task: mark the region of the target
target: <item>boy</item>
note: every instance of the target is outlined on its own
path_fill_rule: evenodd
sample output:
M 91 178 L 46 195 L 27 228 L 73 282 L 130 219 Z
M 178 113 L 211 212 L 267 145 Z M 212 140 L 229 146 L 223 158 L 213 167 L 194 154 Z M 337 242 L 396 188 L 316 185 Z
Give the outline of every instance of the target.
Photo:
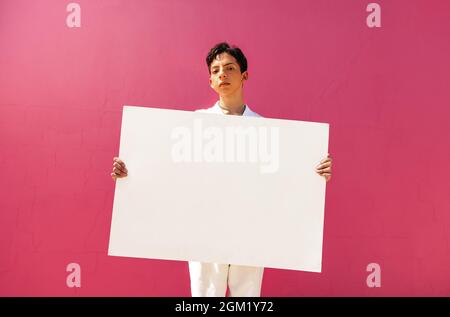
M 218 93 L 219 99 L 213 107 L 196 111 L 229 115 L 260 116 L 254 112 L 244 103 L 243 88 L 244 81 L 248 79 L 247 62 L 246 58 L 240 49 L 236 47 L 231 47 L 226 43 L 219 43 L 212 48 L 208 54 L 206 60 L 208 66 L 210 86 Z M 264 267 L 255 267 L 213 263 L 203 263 L 190 261 L 189 266 L 192 296 L 203 296 L 224 297 L 228 287 L 230 297 L 259 297 L 260 293 Z M 113 163 L 113 171 L 111 175 L 114 180 L 118 178 L 126 177 L 128 172 L 124 162 L 114 156 Z M 327 182 L 331 177 L 331 170 L 332 160 L 329 155 L 315 168 L 318 174 L 325 177 Z

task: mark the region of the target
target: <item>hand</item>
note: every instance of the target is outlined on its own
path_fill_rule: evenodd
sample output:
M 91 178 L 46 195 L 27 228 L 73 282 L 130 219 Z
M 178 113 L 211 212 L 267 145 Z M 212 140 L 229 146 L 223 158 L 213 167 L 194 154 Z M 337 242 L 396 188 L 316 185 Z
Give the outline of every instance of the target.
M 322 160 L 318 166 L 316 168 L 316 172 L 320 175 L 325 177 L 327 183 L 331 178 L 332 174 L 331 170 L 332 168 L 332 159 L 330 155 L 328 154 L 326 159 Z
M 112 179 L 115 180 L 118 178 L 122 178 L 127 176 L 128 171 L 126 167 L 124 162 L 117 157 L 114 157 L 113 160 L 113 170 L 111 174 Z

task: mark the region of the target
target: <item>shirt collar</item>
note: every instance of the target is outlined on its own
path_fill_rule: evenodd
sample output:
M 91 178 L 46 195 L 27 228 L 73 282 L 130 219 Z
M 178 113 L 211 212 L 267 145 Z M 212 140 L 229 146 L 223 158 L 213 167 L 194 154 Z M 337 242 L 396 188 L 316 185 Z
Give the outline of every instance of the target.
M 214 112 L 216 113 L 223 114 L 223 112 L 219 104 L 220 101 L 217 101 L 213 107 Z M 243 113 L 242 116 L 247 116 L 251 114 L 252 112 L 250 108 L 249 108 L 247 104 L 244 104 L 245 108 Z

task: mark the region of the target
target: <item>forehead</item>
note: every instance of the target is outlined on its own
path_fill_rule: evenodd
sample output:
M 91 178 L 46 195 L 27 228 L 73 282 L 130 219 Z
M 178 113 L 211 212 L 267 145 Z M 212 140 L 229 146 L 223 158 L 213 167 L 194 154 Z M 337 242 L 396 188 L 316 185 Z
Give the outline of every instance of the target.
M 211 64 L 211 68 L 216 67 L 220 67 L 221 65 L 225 65 L 230 63 L 234 63 L 237 64 L 237 60 L 232 56 L 229 54 L 225 52 L 220 54 L 219 54 L 216 56 Z

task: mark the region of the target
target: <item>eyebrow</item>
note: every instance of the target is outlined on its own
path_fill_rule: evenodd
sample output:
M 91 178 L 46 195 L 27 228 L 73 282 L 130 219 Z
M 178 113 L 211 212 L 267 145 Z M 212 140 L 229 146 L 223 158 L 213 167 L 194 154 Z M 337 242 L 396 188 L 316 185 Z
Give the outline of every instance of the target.
M 222 66 L 224 66 L 224 67 L 231 64 L 235 65 L 235 63 L 233 62 L 229 62 L 231 63 L 228 63 Z M 216 65 L 217 66 L 214 66 L 210 69 L 214 69 L 220 67 Z

